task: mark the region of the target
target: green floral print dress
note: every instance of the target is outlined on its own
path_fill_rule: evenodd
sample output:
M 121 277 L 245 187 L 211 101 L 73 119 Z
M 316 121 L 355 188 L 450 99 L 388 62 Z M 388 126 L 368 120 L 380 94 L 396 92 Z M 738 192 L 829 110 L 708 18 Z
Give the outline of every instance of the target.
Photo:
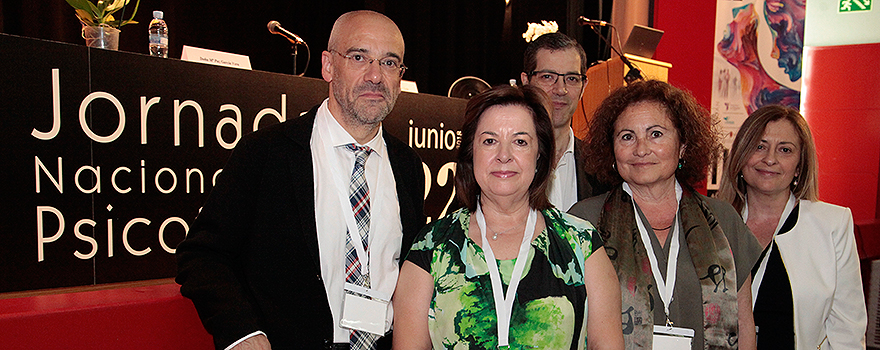
M 586 343 L 587 304 L 583 273 L 584 261 L 603 244 L 599 234 L 589 222 L 551 208 L 541 212 L 545 222 L 545 229 L 531 243 L 522 279 L 517 290 L 511 318 L 509 335 L 510 349 L 583 349 Z M 497 349 L 497 324 L 492 287 L 483 250 L 466 235 L 472 215 L 465 207 L 426 226 L 418 236 L 406 259 L 428 272 L 433 277 L 434 291 L 429 308 L 429 330 L 434 349 Z M 516 259 L 510 260 L 497 260 L 505 292 L 509 282 Z

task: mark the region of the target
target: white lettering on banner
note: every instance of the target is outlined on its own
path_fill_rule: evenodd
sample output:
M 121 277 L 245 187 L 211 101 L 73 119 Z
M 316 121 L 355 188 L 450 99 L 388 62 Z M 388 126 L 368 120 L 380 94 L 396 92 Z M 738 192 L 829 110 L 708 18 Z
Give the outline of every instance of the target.
M 92 172 L 94 176 L 95 180 L 100 179 L 100 166 L 96 168 L 89 166 L 81 166 L 77 171 L 74 176 L 74 182 L 77 188 L 83 193 L 89 194 L 90 193 L 101 193 L 100 188 L 100 181 L 95 181 L 92 188 L 88 189 L 83 187 L 80 183 L 80 175 L 84 170 Z
M 37 261 L 40 262 L 44 260 L 44 251 L 43 244 L 53 242 L 60 238 L 64 230 L 64 223 L 63 216 L 60 211 L 55 208 L 47 206 L 38 206 L 37 209 Z M 58 229 L 56 233 L 49 237 L 45 237 L 43 230 L 44 226 L 43 215 L 44 212 L 48 212 L 54 214 L 58 220 Z
M 62 158 L 58 157 L 57 163 L 58 175 L 54 179 L 49 171 L 41 161 L 38 156 L 35 156 L 35 174 L 36 179 L 35 183 L 36 187 L 36 193 L 41 193 L 41 185 L 40 178 L 39 174 L 41 169 L 55 186 L 59 193 L 63 193 L 62 168 Z
M 82 165 L 75 173 L 73 180 L 78 190 L 84 194 L 101 193 L 103 180 L 101 166 Z M 63 164 L 63 158 L 58 156 L 57 167 L 57 175 L 53 176 L 52 172 L 47 168 L 39 156 L 35 156 L 35 193 L 41 193 L 41 173 L 45 175 L 52 183 L 61 195 L 63 192 L 63 178 L 62 174 Z M 169 194 L 177 190 L 178 179 L 176 170 L 166 167 L 157 169 L 152 179 L 156 190 L 163 194 Z M 193 184 L 198 184 L 198 193 L 205 193 L 204 175 L 200 168 L 188 168 L 183 170 L 186 180 L 185 193 L 191 193 Z M 113 188 L 117 193 L 124 194 L 131 191 L 131 182 L 121 183 L 120 179 L 125 180 L 126 176 L 120 176 L 122 172 L 131 174 L 131 169 L 125 166 L 120 166 L 115 169 L 110 177 L 110 181 Z M 147 193 L 146 182 L 147 175 L 145 161 L 140 160 L 140 175 L 141 193 Z M 89 181 L 81 181 L 83 172 L 91 173 L 94 181 L 91 188 L 85 187 L 81 184 Z M 223 169 L 217 169 L 214 174 L 211 185 L 216 184 L 217 177 Z M 165 187 L 163 185 L 162 179 L 167 179 Z M 194 175 L 196 179 L 193 181 Z
M 123 230 L 123 244 L 127 251 L 131 254 L 135 256 L 142 256 L 150 253 L 151 249 L 148 247 L 142 250 L 136 250 L 129 244 L 128 237 L 130 230 L 134 225 L 139 223 L 141 224 L 150 225 L 151 221 L 143 218 L 135 218 L 128 222 L 125 226 Z
M 442 217 L 445 216 L 456 194 L 455 188 L 452 180 L 454 177 L 457 163 L 453 162 L 448 162 L 442 166 L 438 172 L 437 178 L 437 182 L 441 187 L 446 186 L 448 182 L 452 188 L 450 196 L 442 211 L 438 217 Z
M 117 185 L 116 180 L 116 176 L 120 171 L 124 171 L 130 173 L 132 171 L 128 168 L 123 166 L 118 168 L 114 170 L 111 176 L 111 183 L 113 187 L 118 193 L 123 194 L 127 193 L 131 191 L 131 187 L 130 186 L 124 189 L 122 189 Z M 189 188 L 188 187 L 187 190 L 187 194 L 189 190 Z M 189 182 L 186 184 L 189 185 Z M 61 159 L 59 156 L 59 160 Z
M 88 94 L 80 105 L 78 116 L 80 125 L 85 134 L 95 141 L 103 143 L 109 143 L 115 141 L 122 133 L 125 127 L 125 112 L 119 100 L 109 93 L 99 91 Z M 113 103 L 118 112 L 118 121 L 117 128 L 111 135 L 103 137 L 94 133 L 89 126 L 86 119 L 86 112 L 90 103 L 94 100 L 99 98 L 106 99 Z
M 427 149 L 454 150 L 460 142 L 461 131 L 449 130 L 444 130 L 444 123 L 439 123 L 439 129 L 431 128 L 420 128 L 414 125 L 414 121 L 410 118 L 408 130 L 408 144 L 411 148 L 418 149 Z
M 235 118 L 227 117 L 222 118 L 217 124 L 215 136 L 221 146 L 226 149 L 232 149 L 242 136 L 242 115 L 239 107 L 232 104 L 225 104 L 220 107 L 220 112 L 231 111 L 235 114 Z M 229 124 L 235 129 L 236 138 L 233 141 L 228 143 L 223 140 L 221 132 L 224 125 Z M 286 98 L 283 95 L 282 101 Z M 283 106 L 286 103 L 282 102 Z
M 57 136 L 60 130 L 60 123 L 61 115 L 60 110 L 61 106 L 60 101 L 60 69 L 54 68 L 51 72 L 52 82 L 51 80 L 52 92 L 52 113 L 53 120 L 52 129 L 48 132 L 41 132 L 34 128 L 31 133 L 32 136 L 38 139 L 45 140 L 50 140 Z
M 190 181 L 192 173 L 198 175 L 199 180 L 198 182 L 200 186 L 199 189 L 199 193 L 204 193 L 204 176 L 200 169 L 196 168 L 186 169 L 186 193 L 190 193 L 191 183 Z M 219 172 L 221 170 L 218 170 L 218 174 Z
M 280 123 L 286 121 L 286 105 L 287 107 L 286 98 L 286 94 L 281 94 L 281 113 L 271 108 L 265 108 L 258 112 L 253 123 L 253 131 L 258 130 L 260 122 L 265 115 L 269 114 L 273 115 L 277 118 Z
M 112 93 L 97 91 L 89 94 L 81 101 L 78 116 L 80 126 L 84 134 L 94 141 L 102 143 L 110 143 L 116 141 L 125 130 L 126 122 L 126 114 L 121 102 Z M 101 136 L 93 132 L 86 119 L 88 107 L 97 99 L 104 99 L 110 101 L 117 110 L 117 127 L 111 135 Z M 226 117 L 219 120 L 216 126 L 216 139 L 218 144 L 225 149 L 232 149 L 241 138 L 243 121 L 240 108 L 233 104 L 224 104 L 219 107 L 219 112 L 231 111 L 235 114 L 235 118 Z M 30 134 L 35 138 L 41 140 L 52 140 L 60 134 L 61 126 L 60 68 L 53 68 L 51 72 L 52 99 L 52 126 L 49 131 L 43 132 L 33 128 Z M 181 111 L 190 106 L 196 113 L 198 132 L 198 147 L 204 147 L 204 138 L 205 130 L 204 115 L 201 105 L 195 101 L 189 100 L 183 101 L 173 100 L 173 146 L 181 146 L 180 133 L 180 121 Z M 146 96 L 141 96 L 139 100 L 140 116 L 140 143 L 146 145 L 148 141 L 148 118 L 150 109 L 161 102 L 161 97 L 153 97 L 148 100 Z M 280 122 L 284 122 L 286 118 L 286 94 L 280 94 L 281 112 L 269 107 L 261 109 L 255 116 L 252 132 L 258 130 L 261 119 L 267 115 L 272 115 Z M 235 138 L 229 143 L 221 137 L 221 129 L 229 123 L 236 129 Z
M 180 146 L 180 111 L 186 107 L 192 107 L 196 110 L 198 125 L 198 147 L 204 147 L 204 118 L 202 108 L 197 102 L 189 100 L 182 103 L 178 100 L 174 99 L 173 115 L 174 127 L 174 146 Z
M 98 243 L 95 238 L 88 236 L 84 234 L 80 231 L 80 227 L 85 224 L 91 225 L 93 231 L 97 224 L 94 220 L 88 219 L 83 219 L 74 224 L 74 233 L 76 238 L 86 242 L 91 243 L 92 249 L 88 254 L 83 254 L 78 251 L 74 251 L 74 256 L 82 260 L 90 259 L 95 256 L 98 250 Z
M 37 262 L 45 261 L 45 245 L 59 240 L 64 234 L 66 225 L 65 218 L 61 211 L 51 206 L 37 206 Z M 73 255 L 78 259 L 85 260 L 93 258 L 100 250 L 97 236 L 99 227 L 95 221 L 87 218 L 78 221 L 73 225 L 75 239 L 88 243 L 92 249 L 84 253 L 74 249 Z M 148 255 L 152 250 L 151 246 L 139 250 L 132 246 L 129 237 L 133 232 L 144 232 L 136 227 L 138 225 L 151 226 L 151 220 L 144 218 L 133 218 L 124 225 L 122 236 L 122 243 L 127 252 L 134 256 Z M 171 254 L 175 254 L 175 249 L 168 245 L 165 237 L 169 224 L 176 223 L 182 227 L 184 237 L 188 234 L 189 228 L 185 220 L 179 217 L 168 217 L 159 227 L 157 233 L 158 242 L 164 251 Z M 114 219 L 108 219 L 106 228 L 107 236 L 107 257 L 113 257 L 114 253 L 113 231 Z M 48 237 L 44 233 L 45 224 L 53 215 L 58 228 L 56 232 Z M 83 234 L 81 227 L 86 225 L 91 227 L 94 235 Z M 108 206 L 108 211 L 112 210 L 112 206 Z
M 34 147 L 34 181 L 37 205 L 28 206 L 37 213 L 36 230 L 37 260 L 48 265 L 70 260 L 70 254 L 78 260 L 94 259 L 99 255 L 113 257 L 121 241 L 121 254 L 137 257 L 173 254 L 181 236 L 185 236 L 190 229 L 180 213 L 151 214 L 158 208 L 139 207 L 123 212 L 116 208 L 113 217 L 100 216 L 92 209 L 80 208 L 82 203 L 117 202 L 116 194 L 147 199 L 153 205 L 163 206 L 166 200 L 203 202 L 204 198 L 189 197 L 188 194 L 205 194 L 214 187 L 222 170 L 201 168 L 203 156 L 193 167 L 185 165 L 186 158 L 200 155 L 207 142 L 212 151 L 211 128 L 217 145 L 226 150 L 233 150 L 244 134 L 287 119 L 287 95 L 278 93 L 280 106 L 260 106 L 243 112 L 241 107 L 231 103 L 210 104 L 185 96 L 149 96 L 136 93 L 114 96 L 113 91 L 97 91 L 78 96 L 61 96 L 61 71 L 55 67 L 51 72 L 51 97 L 52 113 L 39 124 L 32 122 L 30 136 L 37 140 L 36 144 L 48 147 Z M 435 206 L 431 208 L 433 218 L 446 215 L 456 194 L 453 182 L 456 162 L 447 162 L 449 151 L 455 151 L 460 141 L 460 131 L 445 128 L 447 123 L 430 121 L 428 125 L 420 125 L 423 121 L 440 117 L 409 119 L 409 145 L 422 154 L 444 154 L 440 162 L 424 164 L 424 199 Z M 154 147 L 145 147 L 151 138 L 172 151 L 166 158 L 150 158 Z M 64 115 L 65 130 L 62 130 L 62 97 L 66 97 L 66 110 L 77 115 Z M 71 142 L 84 147 L 55 153 Z M 114 157 L 113 152 L 128 152 L 133 149 L 137 151 Z M 83 91 L 65 86 L 66 91 Z M 253 122 L 246 118 L 247 113 L 254 117 Z M 33 217 L 25 213 L 25 221 Z M 40 119 L 32 116 L 24 120 Z
M 170 217 L 163 222 L 160 226 L 158 234 L 159 242 L 162 248 L 167 252 L 171 254 L 175 254 L 176 250 L 175 248 L 172 248 L 167 245 L 164 238 L 164 232 L 166 228 L 170 223 L 175 222 L 179 223 L 184 229 L 184 233 L 189 231 L 188 223 L 187 225 L 186 221 L 178 217 Z
M 423 200 L 427 198 L 430 192 L 432 185 L 432 180 L 431 173 L 430 169 L 426 163 L 422 162 L 423 167 L 424 179 L 424 193 Z
M 149 111 L 150 107 L 154 105 L 159 103 L 161 99 L 160 97 L 154 97 L 147 101 L 145 96 L 140 96 L 140 106 L 141 114 L 140 118 L 141 136 L 141 144 L 147 144 L 147 118 Z
M 446 187 L 448 183 L 451 188 L 451 192 L 447 201 L 442 211 L 438 216 L 438 218 L 445 216 L 450 205 L 455 197 L 456 193 L 453 181 L 450 181 L 454 178 L 456 166 L 456 162 L 449 162 L 440 167 L 437 176 L 437 184 L 441 187 Z M 428 165 L 423 162 L 423 169 L 425 177 L 425 190 L 423 199 L 427 199 L 432 187 L 431 171 Z M 430 223 L 434 217 L 428 216 L 426 218 L 426 223 Z M 449 173 L 453 174 L 450 177 Z
M 156 173 L 155 180 L 155 186 L 161 193 L 166 194 L 173 192 L 177 185 L 177 178 L 175 173 L 171 169 L 167 168 L 162 168 Z M 172 181 L 172 186 L 168 189 L 162 188 L 160 181 L 160 175 L 163 173 L 169 173 L 171 177 Z M 189 189 L 186 190 L 189 192 Z

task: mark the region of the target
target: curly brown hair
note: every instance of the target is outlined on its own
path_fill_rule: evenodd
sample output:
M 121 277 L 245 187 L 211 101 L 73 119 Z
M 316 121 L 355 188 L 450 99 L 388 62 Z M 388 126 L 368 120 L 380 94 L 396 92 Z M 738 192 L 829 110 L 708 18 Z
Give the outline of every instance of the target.
M 629 107 L 640 102 L 655 102 L 662 105 L 679 134 L 681 144 L 685 146 L 684 153 L 680 161 L 681 168 L 676 171 L 675 176 L 682 183 L 692 187 L 706 178 L 708 166 L 716 160 L 721 151 L 720 134 L 717 130 L 717 125 L 706 109 L 701 106 L 690 93 L 659 80 L 649 80 L 636 82 L 617 89 L 602 102 L 593 115 L 593 120 L 586 138 L 585 154 L 587 161 L 587 172 L 595 174 L 599 181 L 612 185 L 620 184 L 623 180 L 615 168 L 614 139 L 615 124 L 620 115 Z

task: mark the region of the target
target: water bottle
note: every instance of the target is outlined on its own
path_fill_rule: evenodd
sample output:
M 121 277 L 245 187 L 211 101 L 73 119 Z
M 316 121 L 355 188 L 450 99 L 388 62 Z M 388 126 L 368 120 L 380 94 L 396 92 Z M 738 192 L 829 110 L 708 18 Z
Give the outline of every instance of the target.
M 166 22 L 163 19 L 164 16 L 163 11 L 153 11 L 153 19 L 149 24 L 149 54 L 152 56 L 167 58 L 168 54 L 168 30 Z

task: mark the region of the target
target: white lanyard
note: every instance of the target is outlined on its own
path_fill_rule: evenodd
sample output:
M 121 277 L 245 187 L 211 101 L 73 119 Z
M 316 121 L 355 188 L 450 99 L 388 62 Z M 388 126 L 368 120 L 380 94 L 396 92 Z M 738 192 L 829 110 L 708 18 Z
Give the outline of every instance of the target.
M 513 303 L 515 299 L 517 289 L 523 273 L 530 245 L 536 224 L 537 216 L 537 210 L 530 209 L 524 233 L 505 298 L 502 294 L 503 290 L 500 274 L 495 257 L 487 238 L 488 234 L 484 217 L 479 203 L 478 202 L 475 216 L 481 232 L 482 246 L 485 256 L 485 261 L 488 267 L 496 309 L 498 341 L 498 347 L 504 347 L 509 346 L 509 332 Z
M 773 236 L 764 256 L 758 264 L 758 268 L 753 278 L 751 290 L 752 294 L 752 308 L 754 309 L 758 294 L 768 263 L 771 254 L 773 249 L 773 244 L 781 229 L 787 219 L 798 201 L 791 193 L 789 199 L 779 220 Z M 746 223 L 748 219 L 748 204 L 746 201 L 742 212 L 743 222 Z
M 676 283 L 677 263 L 680 247 L 679 237 L 678 208 L 682 194 L 682 190 L 680 185 L 676 180 L 675 184 L 676 196 L 676 214 L 673 220 L 673 227 L 666 272 L 666 280 L 664 280 L 660 272 L 657 258 L 655 253 L 648 233 L 639 215 L 631 189 L 626 181 L 622 184 L 624 190 L 634 199 L 632 201 L 635 218 L 642 242 L 646 249 L 651 268 L 657 288 L 658 293 L 664 305 L 664 310 L 666 317 L 666 326 L 671 328 L 672 324 L 669 318 L 669 307 L 673 299 L 674 288 Z

